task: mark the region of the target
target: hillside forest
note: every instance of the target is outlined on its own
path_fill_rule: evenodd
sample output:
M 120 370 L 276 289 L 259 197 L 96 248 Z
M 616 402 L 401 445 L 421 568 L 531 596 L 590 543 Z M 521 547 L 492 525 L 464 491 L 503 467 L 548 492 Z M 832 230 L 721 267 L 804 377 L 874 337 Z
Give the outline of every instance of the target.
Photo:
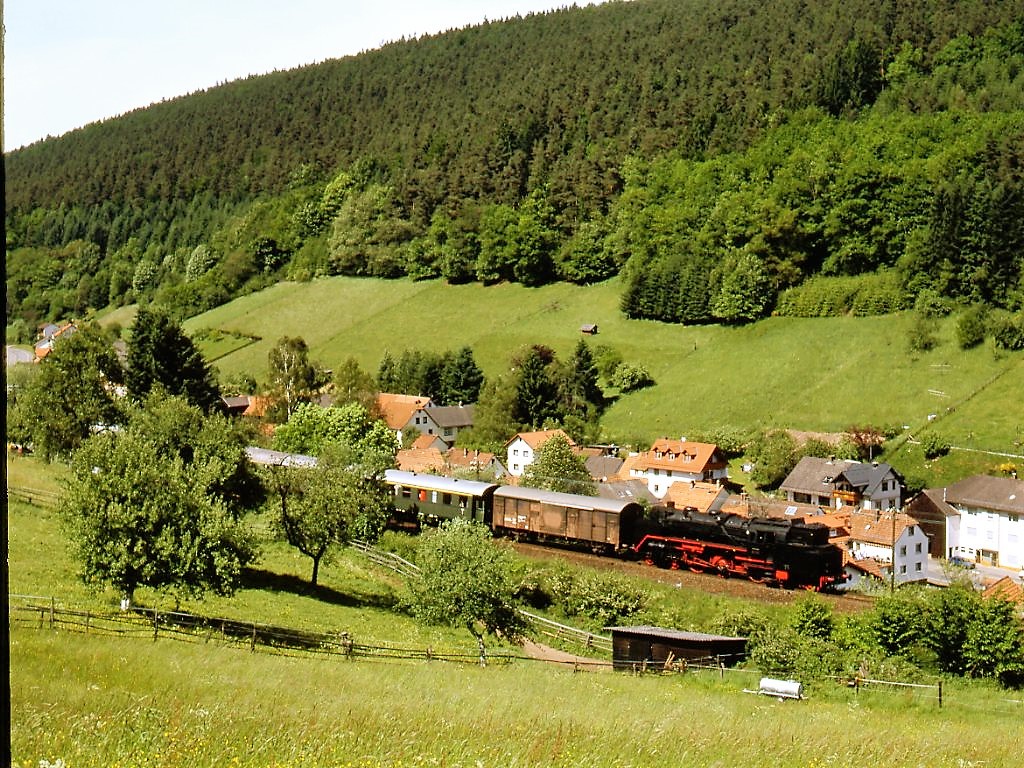
M 1024 3 L 917 0 L 754 3 L 750 0 L 639 0 L 537 14 L 393 43 L 359 55 L 219 85 L 49 139 L 4 155 L 8 341 L 29 341 L 38 324 L 136 302 L 155 302 L 185 318 L 276 282 L 342 274 L 536 286 L 560 280 L 586 285 L 622 274 L 624 315 L 673 323 L 745 323 L 770 315 L 881 314 L 913 306 L 920 300 L 980 306 L 994 318 L 1006 348 L 1024 348 Z

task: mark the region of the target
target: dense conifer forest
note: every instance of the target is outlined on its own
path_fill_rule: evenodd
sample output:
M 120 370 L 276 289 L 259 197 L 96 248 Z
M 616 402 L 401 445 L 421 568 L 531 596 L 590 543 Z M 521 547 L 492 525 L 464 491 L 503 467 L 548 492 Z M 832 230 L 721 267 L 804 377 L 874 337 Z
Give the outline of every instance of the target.
M 338 274 L 538 284 L 559 280 L 588 284 L 623 273 L 622 309 L 628 316 L 675 322 L 746 322 L 771 314 L 885 313 L 925 301 L 977 304 L 1009 318 L 1009 346 L 1024 344 L 1024 3 L 940 0 L 778 0 L 636 0 L 527 16 L 395 43 L 360 55 L 229 83 L 141 109 L 5 155 L 8 340 L 28 340 L 38 323 L 144 299 L 157 301 L 185 317 L 276 281 Z

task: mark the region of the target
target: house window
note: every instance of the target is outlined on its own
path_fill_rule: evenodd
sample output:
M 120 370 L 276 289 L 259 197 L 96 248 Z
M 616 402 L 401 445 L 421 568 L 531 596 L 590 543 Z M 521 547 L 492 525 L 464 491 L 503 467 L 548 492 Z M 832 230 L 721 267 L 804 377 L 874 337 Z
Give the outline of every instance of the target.
M 919 573 L 922 569 L 922 563 L 920 562 L 916 562 L 915 565 L 915 571 Z
M 519 449 L 513 449 L 512 454 L 514 456 L 518 456 L 519 454 Z
M 1008 522 L 1010 522 L 1015 523 L 1019 521 L 1019 515 L 1014 514 L 1010 514 L 1009 516 L 1008 514 Z
M 906 565 L 901 565 L 900 568 L 900 572 L 901 574 L 905 574 L 907 573 L 907 569 Z
M 906 556 L 907 552 L 907 549 L 905 545 L 900 547 L 900 556 Z
M 915 544 L 915 553 L 918 554 L 922 553 L 922 543 L 919 542 Z
M 977 528 L 975 527 L 969 527 L 971 526 L 967 527 L 967 534 L 970 536 L 976 536 L 977 534 Z
M 452 429 L 450 428 L 446 428 L 444 431 L 445 436 L 450 436 L 452 433 Z

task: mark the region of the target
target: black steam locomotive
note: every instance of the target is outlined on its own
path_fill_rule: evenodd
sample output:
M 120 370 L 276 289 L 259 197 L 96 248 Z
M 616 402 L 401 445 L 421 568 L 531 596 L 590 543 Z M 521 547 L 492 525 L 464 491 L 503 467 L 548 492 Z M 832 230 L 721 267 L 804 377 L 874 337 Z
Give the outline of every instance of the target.
M 388 469 L 385 481 L 393 487 L 395 514 L 392 521 L 396 527 L 415 528 L 457 516 L 487 524 L 497 536 L 509 536 L 530 541 L 584 547 L 599 553 L 638 557 L 654 565 L 745 578 L 775 586 L 825 590 L 844 581 L 842 550 L 828 541 L 828 528 L 820 524 L 771 519 L 752 519 L 730 514 L 703 514 L 695 510 L 656 506 L 645 512 L 639 503 L 400 471 Z

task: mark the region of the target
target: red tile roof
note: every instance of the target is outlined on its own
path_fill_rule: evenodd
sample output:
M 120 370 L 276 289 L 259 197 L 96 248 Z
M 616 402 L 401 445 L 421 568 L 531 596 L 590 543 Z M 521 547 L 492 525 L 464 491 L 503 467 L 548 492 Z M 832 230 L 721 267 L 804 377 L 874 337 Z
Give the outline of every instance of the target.
M 642 470 L 653 469 L 675 470 L 698 473 L 713 469 L 719 469 L 727 467 L 727 462 L 714 444 L 685 441 L 662 438 L 656 441 L 649 451 L 641 453 L 638 468 Z
M 377 397 L 377 408 L 390 429 L 401 430 L 408 424 L 414 412 L 429 405 L 431 401 L 426 397 L 384 393 L 380 393 Z
M 519 433 L 505 444 L 506 447 L 517 439 L 521 439 L 534 450 L 538 449 L 553 436 L 560 435 L 566 439 L 572 448 L 576 445 L 563 430 L 558 429 L 529 432 L 525 432 Z
M 427 473 L 441 473 L 445 465 L 445 461 L 441 452 L 436 448 L 421 449 L 411 448 L 398 451 L 396 457 L 397 468 L 404 471 Z
M 983 597 L 988 598 L 1000 598 L 1018 604 L 1024 604 L 1024 586 L 1010 578 L 1009 576 L 1004 576 L 986 588 L 983 593 Z

